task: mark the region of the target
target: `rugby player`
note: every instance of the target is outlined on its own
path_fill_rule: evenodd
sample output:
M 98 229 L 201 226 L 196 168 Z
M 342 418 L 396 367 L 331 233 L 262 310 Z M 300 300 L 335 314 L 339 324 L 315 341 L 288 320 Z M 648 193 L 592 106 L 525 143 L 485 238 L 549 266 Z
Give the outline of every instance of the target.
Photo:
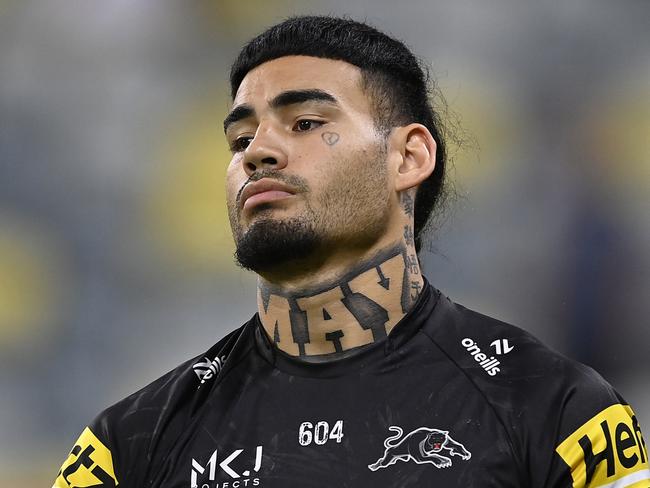
M 418 259 L 427 223 L 444 193 L 446 155 L 439 117 L 429 103 L 425 73 L 412 53 L 400 42 L 363 23 L 332 17 L 294 17 L 270 28 L 243 47 L 231 70 L 232 108 L 223 125 L 233 155 L 226 176 L 228 210 L 239 265 L 258 274 L 257 314 L 212 346 L 139 391 L 105 410 L 83 431 L 57 476 L 54 487 L 195 488 L 382 487 L 650 487 L 647 450 L 634 410 L 595 372 L 550 350 L 525 331 L 456 304 L 424 279 Z

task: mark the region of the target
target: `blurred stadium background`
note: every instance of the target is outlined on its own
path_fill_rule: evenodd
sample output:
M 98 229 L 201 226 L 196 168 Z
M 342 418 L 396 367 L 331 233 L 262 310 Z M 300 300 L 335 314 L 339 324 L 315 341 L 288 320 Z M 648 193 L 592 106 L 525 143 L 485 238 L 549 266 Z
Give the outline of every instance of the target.
M 634 405 L 646 433 L 650 432 L 650 224 L 650 28 L 650 3 L 643 1 L 406 1 L 212 1 L 128 0 L 94 1 L 52 0 L 0 0 L 0 485 L 5 486 L 49 486 L 78 433 L 98 412 L 208 346 L 255 312 L 254 278 L 235 268 L 224 203 L 223 176 L 229 157 L 220 124 L 228 108 L 227 69 L 242 43 L 268 25 L 294 13 L 346 14 L 370 22 L 407 42 L 431 66 L 438 84 L 468 143 L 456 150 L 453 178 L 463 197 L 454 205 L 423 263 L 430 281 L 460 303 L 526 328 L 555 348 L 596 368 Z

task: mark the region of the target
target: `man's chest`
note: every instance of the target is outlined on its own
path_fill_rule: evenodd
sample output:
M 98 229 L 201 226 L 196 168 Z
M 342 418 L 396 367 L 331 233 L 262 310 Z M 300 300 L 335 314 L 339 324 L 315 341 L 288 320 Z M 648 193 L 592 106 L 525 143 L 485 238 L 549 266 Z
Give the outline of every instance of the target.
M 268 375 L 260 374 L 221 385 L 168 455 L 167 461 L 173 468 L 154 485 L 172 488 L 323 487 L 388 487 L 429 486 L 498 487 L 517 486 L 517 470 L 510 445 L 501 426 L 481 395 L 467 385 L 464 377 L 442 372 L 426 376 L 414 371 L 394 371 L 383 374 L 320 379 L 296 377 L 269 370 Z

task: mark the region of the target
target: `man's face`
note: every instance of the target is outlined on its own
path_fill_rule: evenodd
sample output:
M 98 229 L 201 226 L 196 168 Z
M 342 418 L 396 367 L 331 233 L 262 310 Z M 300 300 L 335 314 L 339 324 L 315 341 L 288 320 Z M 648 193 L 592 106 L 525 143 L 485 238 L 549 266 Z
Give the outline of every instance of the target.
M 227 199 L 230 222 L 237 247 L 237 258 L 241 265 L 258 272 L 273 271 L 297 259 L 335 253 L 339 250 L 370 248 L 387 230 L 389 206 L 389 180 L 385 162 L 386 140 L 376 129 L 369 98 L 362 90 L 360 69 L 345 62 L 304 56 L 288 56 L 264 63 L 249 72 L 238 89 L 231 112 L 226 119 L 226 136 L 233 152 L 227 173 Z

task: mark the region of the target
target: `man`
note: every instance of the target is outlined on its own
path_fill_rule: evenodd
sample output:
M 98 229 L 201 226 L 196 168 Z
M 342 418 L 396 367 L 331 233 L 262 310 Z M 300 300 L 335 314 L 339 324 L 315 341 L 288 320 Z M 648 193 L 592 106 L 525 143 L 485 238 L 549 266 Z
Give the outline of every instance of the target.
M 650 487 L 647 450 L 634 412 L 598 374 L 551 351 L 522 330 L 471 311 L 450 301 L 423 278 L 417 257 L 426 224 L 443 189 L 445 152 L 436 114 L 429 107 L 424 73 L 409 50 L 401 43 L 362 23 L 327 17 L 296 17 L 273 27 L 245 45 L 231 71 L 233 107 L 223 124 L 233 154 L 227 173 L 228 205 L 239 265 L 258 273 L 258 314 L 208 350 L 103 412 L 81 435 L 61 469 L 54 486 L 193 487 L 209 488 L 274 487 L 638 487 Z

